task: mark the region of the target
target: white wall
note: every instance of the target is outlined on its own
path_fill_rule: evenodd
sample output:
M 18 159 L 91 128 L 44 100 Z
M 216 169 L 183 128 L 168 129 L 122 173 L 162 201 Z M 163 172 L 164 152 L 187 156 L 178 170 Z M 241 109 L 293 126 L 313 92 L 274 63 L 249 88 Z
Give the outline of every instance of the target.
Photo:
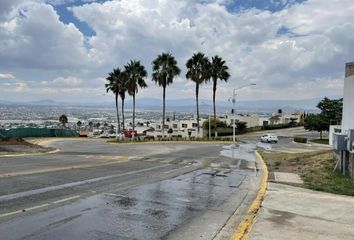
M 344 134 L 348 129 L 354 129 L 354 75 L 345 78 L 344 83 L 344 92 L 343 107 L 343 111 L 342 130 Z

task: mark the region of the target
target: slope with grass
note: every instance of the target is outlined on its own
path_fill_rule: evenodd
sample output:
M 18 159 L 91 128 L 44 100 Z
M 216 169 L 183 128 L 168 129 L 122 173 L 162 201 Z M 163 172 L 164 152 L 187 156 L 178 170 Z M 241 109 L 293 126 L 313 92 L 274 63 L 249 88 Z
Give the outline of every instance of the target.
M 315 190 L 338 194 L 354 196 L 354 180 L 348 177 L 342 175 L 334 170 L 335 164 L 332 151 L 316 151 L 318 152 L 300 153 L 278 153 L 260 152 L 268 167 L 270 172 L 289 172 L 299 174 L 304 182 L 304 187 Z

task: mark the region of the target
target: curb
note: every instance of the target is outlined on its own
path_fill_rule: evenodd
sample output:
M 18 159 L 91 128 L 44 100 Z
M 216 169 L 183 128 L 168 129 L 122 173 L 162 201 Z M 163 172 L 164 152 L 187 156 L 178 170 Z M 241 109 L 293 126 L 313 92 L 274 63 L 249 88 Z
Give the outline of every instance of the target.
M 107 141 L 106 143 L 111 144 L 115 144 L 119 145 L 128 144 L 126 145 L 133 144 L 172 144 L 185 143 L 183 144 L 190 143 L 206 144 L 209 143 L 233 143 L 233 141 L 160 141 L 138 142 L 111 142 Z
M 255 199 L 249 208 L 246 214 L 246 215 L 242 221 L 238 226 L 231 238 L 231 240 L 247 240 L 249 239 L 249 235 L 255 222 L 257 215 L 258 212 L 261 206 L 262 201 L 264 200 L 267 188 L 268 172 L 267 166 L 258 151 L 254 151 L 261 164 L 263 172 L 262 177 L 261 185 L 257 195 Z
M 0 155 L 0 159 L 2 157 L 11 157 L 28 156 L 40 156 L 42 155 L 53 154 L 61 151 L 58 149 L 50 151 L 49 152 L 37 153 L 18 153 L 12 154 Z

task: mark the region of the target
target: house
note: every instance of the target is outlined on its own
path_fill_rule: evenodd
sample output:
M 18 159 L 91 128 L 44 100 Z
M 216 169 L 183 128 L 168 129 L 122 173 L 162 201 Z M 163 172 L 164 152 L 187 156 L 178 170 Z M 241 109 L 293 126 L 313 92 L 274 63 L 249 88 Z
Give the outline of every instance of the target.
M 202 125 L 205 120 L 206 119 L 200 119 L 199 124 L 200 122 L 199 135 L 198 134 L 198 125 L 196 117 L 194 117 L 190 119 L 174 120 L 166 119 L 164 127 L 164 132 L 165 136 L 173 136 L 178 137 L 176 136 L 187 137 L 202 137 L 203 135 L 203 130 Z M 146 131 L 146 136 L 161 137 L 162 135 L 162 120 L 159 121 L 154 123 L 150 123 L 150 127 L 155 130 Z
M 346 64 L 345 72 L 344 89 L 343 101 L 342 126 L 331 126 L 330 131 L 330 136 L 332 147 L 333 145 L 334 156 L 337 161 L 336 168 L 341 171 L 342 174 L 350 176 L 352 178 L 354 178 L 354 109 L 353 105 L 354 101 L 354 62 Z

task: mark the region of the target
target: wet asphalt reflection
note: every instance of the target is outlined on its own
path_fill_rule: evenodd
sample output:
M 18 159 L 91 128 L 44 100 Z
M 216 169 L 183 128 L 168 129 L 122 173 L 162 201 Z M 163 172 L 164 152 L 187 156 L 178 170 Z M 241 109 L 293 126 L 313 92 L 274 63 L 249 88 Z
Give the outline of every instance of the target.
M 130 239 L 167 239 L 169 234 L 179 226 L 186 223 L 206 210 L 216 210 L 233 194 L 237 192 L 242 184 L 246 185 L 254 171 L 236 169 L 232 170 L 222 169 L 202 169 L 173 178 L 155 183 L 143 185 L 124 192 L 101 194 L 82 199 L 70 204 L 32 215 L 25 216 L 0 225 L 1 239 L 34 239 L 38 240 L 45 239 L 119 239 L 123 240 Z

